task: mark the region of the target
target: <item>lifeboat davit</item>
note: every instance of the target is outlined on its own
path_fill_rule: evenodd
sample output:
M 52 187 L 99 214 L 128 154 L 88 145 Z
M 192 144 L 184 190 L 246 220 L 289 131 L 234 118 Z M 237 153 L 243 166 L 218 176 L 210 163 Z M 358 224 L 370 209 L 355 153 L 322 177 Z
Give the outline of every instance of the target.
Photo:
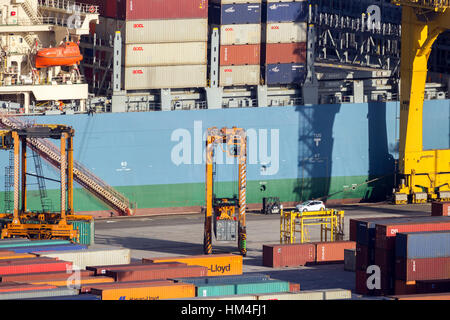
M 67 42 L 55 48 L 46 48 L 42 49 L 37 52 L 35 62 L 36 68 L 43 68 L 61 66 L 71 66 L 77 64 L 84 59 L 82 55 L 81 56 L 80 50 L 78 45 L 72 42 Z

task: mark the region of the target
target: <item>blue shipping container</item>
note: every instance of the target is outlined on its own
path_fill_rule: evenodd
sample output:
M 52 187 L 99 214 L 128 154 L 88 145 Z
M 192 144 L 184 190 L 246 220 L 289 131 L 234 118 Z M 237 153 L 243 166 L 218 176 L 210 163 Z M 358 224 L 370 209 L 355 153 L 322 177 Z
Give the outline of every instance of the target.
M 101 300 L 101 297 L 96 295 L 88 294 L 79 294 L 81 295 L 65 296 L 47 297 L 41 298 L 37 298 L 23 299 L 26 300 L 53 300 L 57 301 L 64 300 L 79 300 L 81 301 L 86 300 L 88 301 Z
M 304 64 L 294 64 L 272 64 L 266 65 L 266 84 L 270 85 L 281 84 L 303 83 L 306 73 L 306 69 Z
M 217 5 L 213 5 L 210 9 L 210 22 L 214 24 L 228 25 L 229 24 L 261 24 L 261 4 L 255 3 L 248 3 L 246 4 L 235 4 Z
M 285 2 L 271 3 L 267 3 L 264 9 L 264 20 L 269 23 L 282 22 L 306 22 L 308 17 L 308 6 L 306 1 L 299 2 Z
M 82 250 L 87 249 L 87 245 L 56 245 L 52 246 L 41 246 L 23 247 L 19 247 L 8 249 L 13 251 L 16 253 L 25 253 L 38 252 L 63 251 L 78 250 Z
M 397 258 L 413 259 L 428 258 L 450 257 L 450 231 L 438 231 L 434 232 L 401 233 L 396 234 L 396 239 L 395 250 Z

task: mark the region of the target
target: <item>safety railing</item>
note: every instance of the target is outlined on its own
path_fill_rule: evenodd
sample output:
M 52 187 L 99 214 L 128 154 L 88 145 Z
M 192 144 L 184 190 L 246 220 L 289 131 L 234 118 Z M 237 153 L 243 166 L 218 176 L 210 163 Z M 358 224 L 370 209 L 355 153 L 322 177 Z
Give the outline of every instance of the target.
M 42 8 L 46 8 L 59 9 L 64 10 L 70 13 L 74 11 L 84 14 L 99 14 L 99 6 L 95 5 L 80 3 L 72 1 L 66 0 L 39 0 L 39 6 Z

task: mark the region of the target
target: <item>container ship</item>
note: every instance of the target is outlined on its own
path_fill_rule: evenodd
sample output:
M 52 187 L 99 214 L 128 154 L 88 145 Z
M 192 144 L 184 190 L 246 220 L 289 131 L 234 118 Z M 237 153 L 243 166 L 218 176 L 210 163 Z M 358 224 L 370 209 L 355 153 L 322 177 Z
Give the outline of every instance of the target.
M 122 1 L 90 0 L 74 2 L 64 0 L 6 1 L 0 33 L 3 54 L 0 93 L 2 113 L 18 117 L 25 123 L 66 124 L 75 128 L 75 159 L 135 204 L 135 214 L 199 212 L 205 201 L 205 131 L 211 127 L 238 127 L 246 130 L 248 137 L 248 181 L 247 200 L 249 208 L 260 209 L 264 198 L 278 197 L 287 207 L 308 199 L 322 199 L 330 204 L 386 200 L 396 184 L 400 106 L 398 99 L 400 59 L 401 9 L 384 1 L 316 0 L 309 1 L 237 0 L 132 0 Z M 424 116 L 424 149 L 448 149 L 450 129 L 447 119 L 450 115 L 449 84 L 449 33 L 440 36 L 430 61 Z M 216 191 L 224 196 L 232 196 L 237 179 L 233 159 L 218 157 L 216 168 Z M 108 215 L 112 209 L 80 187 L 75 192 L 75 210 L 99 216 Z M 58 183 L 46 181 L 47 198 L 58 206 Z M 36 210 L 42 205 L 38 189 L 30 186 L 28 205 Z M 0 200 L 7 211 L 10 186 L 6 177 Z M 44 162 L 43 169 L 47 177 L 57 181 L 57 172 Z M 3 151 L 0 155 L 8 173 L 9 154 Z

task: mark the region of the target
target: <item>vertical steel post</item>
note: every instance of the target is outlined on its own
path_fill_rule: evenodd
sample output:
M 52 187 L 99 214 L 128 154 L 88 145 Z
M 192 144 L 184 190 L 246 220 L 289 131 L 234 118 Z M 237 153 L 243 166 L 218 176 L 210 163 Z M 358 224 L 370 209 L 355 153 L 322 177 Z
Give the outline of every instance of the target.
M 204 229 L 204 254 L 212 254 L 212 214 L 213 206 L 212 202 L 213 194 L 213 157 L 214 141 L 210 134 L 210 132 L 208 129 L 208 135 L 206 143 L 206 191 L 205 189 L 206 195 L 205 224 Z
M 13 219 L 12 223 L 15 224 L 20 224 L 19 215 L 19 196 L 20 182 L 19 184 L 20 174 L 19 170 L 20 164 L 20 141 L 18 133 L 14 131 L 13 130 L 12 135 L 14 142 L 14 206 Z
M 21 159 L 22 163 L 21 172 L 22 181 L 21 190 L 21 210 L 23 213 L 26 212 L 27 202 L 27 185 L 26 187 L 27 181 L 27 173 L 26 175 L 27 167 L 27 148 L 26 137 L 24 137 L 21 142 L 22 146 L 22 154 Z
M 67 210 L 68 214 L 72 215 L 75 214 L 74 209 L 74 202 L 73 195 L 74 189 L 73 191 L 74 185 L 74 177 L 73 170 L 74 166 L 73 151 L 73 136 L 71 133 L 68 137 L 68 149 L 67 182 L 67 188 L 68 206 Z
M 61 157 L 60 170 L 60 174 L 61 186 L 60 190 L 61 202 L 61 221 L 65 221 L 66 213 L 66 186 L 67 180 L 66 182 L 67 174 L 67 154 L 66 149 L 67 139 L 67 135 L 68 134 L 64 133 L 61 136 L 61 152 L 60 159 Z

